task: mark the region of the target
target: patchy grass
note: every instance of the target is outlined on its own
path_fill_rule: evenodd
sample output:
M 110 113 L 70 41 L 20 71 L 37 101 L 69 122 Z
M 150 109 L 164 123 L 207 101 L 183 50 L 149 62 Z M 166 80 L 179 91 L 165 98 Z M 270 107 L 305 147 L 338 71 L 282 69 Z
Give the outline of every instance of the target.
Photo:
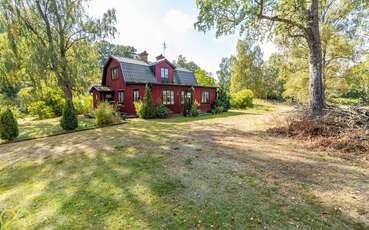
M 267 136 L 264 121 L 272 111 L 261 106 L 229 116 L 219 116 L 214 119 L 188 119 L 176 117 L 166 120 L 145 121 L 138 119 L 131 120 L 125 125 L 104 128 L 0 146 L 0 210 L 5 213 L 2 217 L 3 223 L 8 222 L 11 229 L 42 229 L 46 228 L 67 229 L 291 229 L 366 229 L 368 225 L 368 179 L 369 174 L 367 165 L 354 165 L 340 159 L 333 158 L 324 153 L 310 152 L 292 140 Z M 273 109 L 287 109 L 272 104 Z M 254 112 L 255 108 L 264 112 Z

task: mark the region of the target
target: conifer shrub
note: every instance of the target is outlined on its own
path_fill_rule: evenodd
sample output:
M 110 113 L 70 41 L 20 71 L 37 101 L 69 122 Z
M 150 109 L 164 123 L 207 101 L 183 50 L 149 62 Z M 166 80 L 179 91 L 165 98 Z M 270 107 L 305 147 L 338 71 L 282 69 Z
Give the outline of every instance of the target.
M 61 127 L 65 130 L 72 131 L 70 130 L 75 130 L 78 126 L 78 121 L 77 114 L 71 101 L 67 101 L 65 105 L 60 123 Z
M 161 103 L 157 105 L 156 104 L 155 111 L 155 117 L 158 118 L 168 118 L 169 116 L 169 110 L 166 106 Z
M 234 108 L 245 109 L 243 108 L 252 107 L 253 105 L 253 93 L 251 90 L 245 89 L 231 95 L 231 106 Z
M 0 138 L 6 140 L 14 140 L 19 134 L 18 124 L 17 121 L 12 112 L 8 107 L 7 109 L 1 112 L 0 113 Z
M 186 118 L 186 116 L 191 116 L 192 102 L 191 98 L 185 97 L 184 101 L 183 110 L 183 114 Z
M 144 100 L 143 99 L 142 112 L 142 118 L 147 119 L 154 118 L 155 116 L 154 106 L 153 105 L 151 91 L 150 87 L 146 84 Z

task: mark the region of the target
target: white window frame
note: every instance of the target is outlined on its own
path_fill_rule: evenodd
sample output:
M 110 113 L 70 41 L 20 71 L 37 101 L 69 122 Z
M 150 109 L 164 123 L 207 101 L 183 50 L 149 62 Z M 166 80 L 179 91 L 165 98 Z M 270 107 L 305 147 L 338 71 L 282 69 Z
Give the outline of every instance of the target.
M 187 98 L 192 99 L 192 93 L 188 91 L 181 91 L 181 104 L 183 105 L 185 101 L 185 94 Z
M 112 80 L 117 80 L 119 78 L 118 75 L 118 67 L 114 67 L 112 70 L 111 77 Z
M 209 91 L 202 91 L 201 94 L 201 103 L 204 104 L 209 104 L 210 102 L 210 95 Z
M 169 80 L 169 69 L 165 67 L 161 67 L 160 70 L 161 77 L 161 81 L 163 81 L 168 82 Z
M 163 90 L 162 93 L 162 101 L 163 99 L 162 103 L 165 105 L 174 105 L 175 97 L 175 95 L 174 90 Z
M 133 92 L 133 101 L 139 101 L 140 99 L 140 93 L 139 89 L 134 89 Z M 137 96 L 136 94 L 137 91 Z
M 118 91 L 118 103 L 120 104 L 124 104 L 125 98 L 125 92 L 123 91 Z

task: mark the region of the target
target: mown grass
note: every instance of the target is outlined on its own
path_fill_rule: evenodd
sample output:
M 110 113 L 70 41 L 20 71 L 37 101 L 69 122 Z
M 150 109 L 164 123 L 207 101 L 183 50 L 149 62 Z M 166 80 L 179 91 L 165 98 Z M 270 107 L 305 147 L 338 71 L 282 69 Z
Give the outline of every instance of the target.
M 288 188 L 289 183 L 271 182 L 266 179 L 267 172 L 257 167 L 240 167 L 241 161 L 213 155 L 213 149 L 203 146 L 200 150 L 199 146 L 203 140 L 197 140 L 187 132 L 188 125 L 197 119 L 177 118 L 178 123 L 166 122 L 162 120 L 144 121 L 138 119 L 132 120 L 125 125 L 72 134 L 44 139 L 39 142 L 33 141 L 14 144 L 8 148 L 0 145 L 0 151 L 7 151 L 8 158 L 0 156 L 0 209 L 4 213 L 2 225 L 9 223 L 6 227 L 12 229 L 198 229 L 364 229 L 365 227 L 333 209 L 325 206 L 303 186 L 297 185 Z M 259 116 L 250 114 L 262 114 L 249 111 L 243 111 L 242 116 Z M 39 148 L 46 149 L 46 152 L 35 153 Z M 13 161 L 16 154 L 22 157 Z M 57 152 L 62 148 L 66 150 Z M 207 122 L 216 121 L 211 119 Z

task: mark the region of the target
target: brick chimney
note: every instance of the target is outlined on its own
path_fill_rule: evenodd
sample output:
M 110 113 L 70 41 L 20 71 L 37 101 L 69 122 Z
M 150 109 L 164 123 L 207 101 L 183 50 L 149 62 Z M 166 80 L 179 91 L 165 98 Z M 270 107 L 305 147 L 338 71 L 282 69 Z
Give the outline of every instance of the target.
M 165 58 L 161 53 L 160 55 L 156 57 L 157 62 L 158 61 Z
M 141 60 L 147 63 L 148 63 L 148 55 L 149 55 L 146 51 L 142 51 L 144 52 L 138 54 L 140 59 Z

